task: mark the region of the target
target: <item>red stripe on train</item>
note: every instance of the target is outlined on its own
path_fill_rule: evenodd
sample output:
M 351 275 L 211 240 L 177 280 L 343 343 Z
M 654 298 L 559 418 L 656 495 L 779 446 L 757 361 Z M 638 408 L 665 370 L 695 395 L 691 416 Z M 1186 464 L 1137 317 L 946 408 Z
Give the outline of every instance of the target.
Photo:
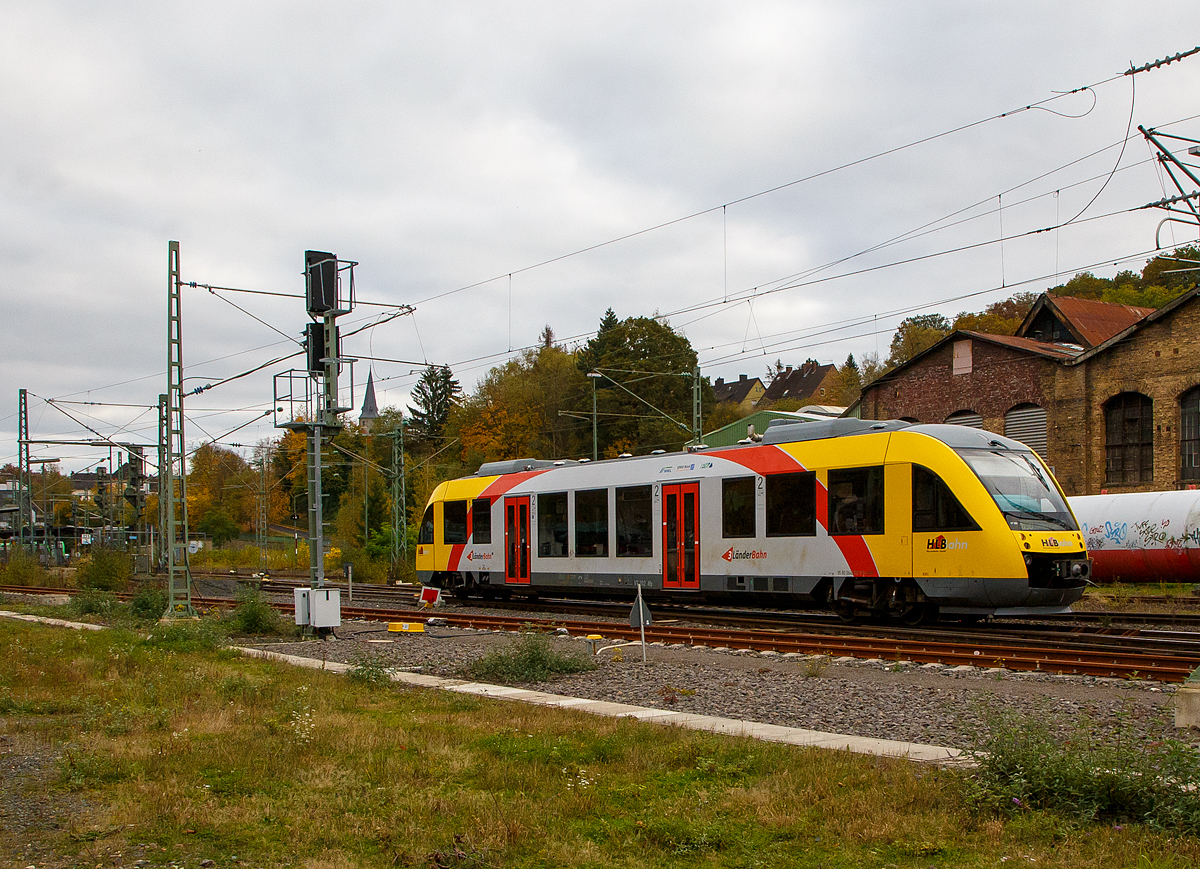
M 784 473 L 805 470 L 804 466 L 778 446 L 768 445 L 748 447 L 734 452 L 724 453 L 720 456 L 735 462 L 759 474 Z M 839 548 L 853 576 L 876 577 L 879 573 L 871 552 L 862 536 L 840 535 L 829 535 Z M 815 507 L 817 519 L 828 534 L 828 495 L 826 487 L 818 481 L 816 485 Z

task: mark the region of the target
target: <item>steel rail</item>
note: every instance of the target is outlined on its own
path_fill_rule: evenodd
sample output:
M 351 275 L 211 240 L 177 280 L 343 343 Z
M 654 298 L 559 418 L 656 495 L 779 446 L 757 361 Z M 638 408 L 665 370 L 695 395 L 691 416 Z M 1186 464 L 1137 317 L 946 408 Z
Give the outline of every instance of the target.
M 964 636 L 951 638 L 854 636 L 656 624 L 646 629 L 647 641 L 768 652 L 852 657 L 924 663 L 1125 678 L 1151 678 L 1166 682 L 1183 682 L 1200 663 L 1200 644 L 1142 651 L 1120 645 L 1101 649 L 1064 645 L 1038 645 L 1030 641 L 1014 643 L 1001 636 Z M 639 631 L 616 622 L 594 622 L 565 619 L 441 612 L 436 617 L 451 626 L 514 632 L 528 629 L 551 630 L 562 628 L 572 635 L 598 634 L 608 639 L 635 641 Z M 350 606 L 341 608 L 343 617 L 390 621 L 430 619 L 429 610 L 403 610 Z M 197 607 L 229 607 L 235 603 L 227 598 L 194 598 Z M 0 590 L 62 594 L 71 590 L 4 587 Z M 276 602 L 271 605 L 283 612 L 293 611 L 292 602 Z

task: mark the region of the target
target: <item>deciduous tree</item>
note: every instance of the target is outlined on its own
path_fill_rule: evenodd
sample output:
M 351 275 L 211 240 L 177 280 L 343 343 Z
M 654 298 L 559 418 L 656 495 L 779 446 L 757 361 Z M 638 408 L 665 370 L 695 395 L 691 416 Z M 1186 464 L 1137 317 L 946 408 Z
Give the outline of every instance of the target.
M 890 353 L 886 363 L 888 368 L 893 368 L 906 362 L 933 345 L 951 332 L 951 324 L 947 318 L 939 314 L 927 314 L 907 318 L 901 322 L 891 342 Z

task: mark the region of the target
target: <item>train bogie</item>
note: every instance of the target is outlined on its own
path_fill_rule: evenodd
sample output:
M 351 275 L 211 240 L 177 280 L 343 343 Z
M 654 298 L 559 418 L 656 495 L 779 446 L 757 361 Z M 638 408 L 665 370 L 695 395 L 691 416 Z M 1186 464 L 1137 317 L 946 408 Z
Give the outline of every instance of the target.
M 848 420 L 770 428 L 762 443 L 686 453 L 625 458 L 594 463 L 518 461 L 483 466 L 475 476 L 440 484 L 427 506 L 418 541 L 417 568 L 421 581 L 464 592 L 570 595 L 634 595 L 639 587 L 650 597 L 720 600 L 757 606 L 828 605 L 848 619 L 869 613 L 915 623 L 943 615 L 969 617 L 1063 609 L 1080 596 L 1089 566 L 1084 542 L 1049 470 L 1023 444 L 976 430 Z

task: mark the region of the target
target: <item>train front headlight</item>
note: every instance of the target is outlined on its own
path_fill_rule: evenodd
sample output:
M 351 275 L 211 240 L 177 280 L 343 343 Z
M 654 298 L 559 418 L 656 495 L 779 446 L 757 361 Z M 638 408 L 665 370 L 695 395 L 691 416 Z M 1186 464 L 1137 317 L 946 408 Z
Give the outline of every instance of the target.
M 1025 564 L 1030 567 L 1033 563 L 1033 558 L 1031 554 L 1025 552 L 1024 557 Z

